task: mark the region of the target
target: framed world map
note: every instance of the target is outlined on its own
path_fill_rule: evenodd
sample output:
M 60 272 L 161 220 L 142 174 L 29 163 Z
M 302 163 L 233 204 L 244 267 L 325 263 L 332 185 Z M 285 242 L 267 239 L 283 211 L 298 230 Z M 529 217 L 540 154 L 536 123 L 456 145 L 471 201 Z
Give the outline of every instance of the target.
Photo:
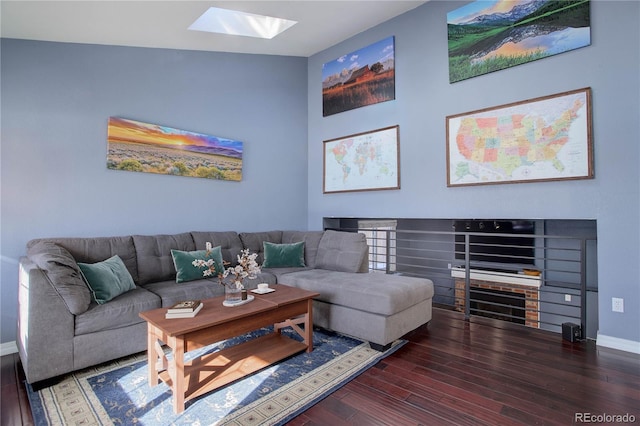
M 394 126 L 324 141 L 323 146 L 323 193 L 400 189 L 399 131 L 399 126 Z
M 590 87 L 446 117 L 447 159 L 447 186 L 458 186 L 593 178 L 593 155 L 591 131 L 591 92 Z

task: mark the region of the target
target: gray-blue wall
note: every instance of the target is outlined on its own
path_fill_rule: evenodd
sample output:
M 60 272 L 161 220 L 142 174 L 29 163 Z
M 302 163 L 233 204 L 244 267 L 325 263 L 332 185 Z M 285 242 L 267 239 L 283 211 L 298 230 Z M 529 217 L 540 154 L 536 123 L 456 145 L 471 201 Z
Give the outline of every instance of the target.
M 3 39 L 0 52 L 2 57 L 1 236 L 2 342 L 15 341 L 17 262 L 27 240 L 34 237 L 121 235 L 131 233 L 168 233 L 196 229 L 266 230 L 272 228 L 321 229 L 324 216 L 441 218 L 462 217 L 596 219 L 598 223 L 599 328 L 602 335 L 640 343 L 640 176 L 639 172 L 640 6 L 638 2 L 592 1 L 592 46 L 454 84 L 448 84 L 446 13 L 468 2 L 432 1 L 406 14 L 375 27 L 308 59 L 30 42 Z M 591 180 L 447 188 L 445 162 L 445 116 L 584 87 L 592 87 L 596 178 Z M 240 183 L 112 171 L 106 169 L 106 119 L 114 115 L 245 141 L 244 179 Z M 400 124 L 402 190 L 322 195 L 322 140 Z M 392 35 L 396 38 L 396 100 L 323 118 L 321 103 L 321 64 Z M 611 313 L 611 297 L 625 298 L 625 314 Z
M 598 234 L 599 329 L 601 335 L 629 341 L 640 351 L 640 324 L 640 176 L 638 167 L 640 134 L 640 34 L 638 29 L 640 6 L 638 2 L 612 1 L 591 1 L 592 44 L 588 47 L 453 84 L 448 83 L 448 67 L 446 13 L 469 2 L 431 1 L 419 8 L 386 22 L 311 57 L 308 68 L 309 153 L 308 185 L 309 227 L 318 228 L 324 216 L 353 217 L 445 218 L 469 217 L 552 219 L 596 219 Z M 593 98 L 593 133 L 595 160 L 595 179 L 588 180 L 447 188 L 446 183 L 445 116 L 591 86 Z M 400 128 L 401 190 L 322 195 L 322 141 L 397 124 Z M 323 118 L 321 98 L 322 64 L 390 36 L 395 36 L 396 100 L 365 107 Z M 624 297 L 625 313 L 612 313 L 611 297 Z
M 196 230 L 236 230 L 305 229 L 307 220 L 307 189 L 305 176 L 307 165 L 306 58 L 282 57 L 23 41 L 4 39 L 1 45 L 1 108 L 2 115 L 1 176 L 2 342 L 15 341 L 18 258 L 25 253 L 25 244 L 31 238 L 53 236 L 97 236 L 168 233 Z M 243 180 L 236 182 L 107 170 L 106 165 L 107 119 L 116 116 L 244 141 Z

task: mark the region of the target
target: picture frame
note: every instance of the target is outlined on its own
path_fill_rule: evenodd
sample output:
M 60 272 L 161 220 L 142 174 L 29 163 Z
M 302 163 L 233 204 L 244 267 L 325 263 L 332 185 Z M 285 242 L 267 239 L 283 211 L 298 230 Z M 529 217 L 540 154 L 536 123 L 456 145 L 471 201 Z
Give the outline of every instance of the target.
M 368 131 L 339 138 L 323 141 L 323 194 L 346 192 L 400 189 L 399 125 Z
M 517 2 L 510 0 L 476 0 L 447 13 L 448 52 L 449 62 L 449 82 L 453 83 L 470 78 L 516 66 L 591 45 L 590 0 L 580 1 L 562 2 L 547 0 L 532 2 Z
M 587 179 L 594 178 L 593 158 L 591 88 L 584 88 L 445 117 L 446 118 L 446 143 L 447 187 L 477 185 Z
M 391 36 L 353 52 L 343 55 L 332 61 L 323 64 L 322 71 L 322 97 L 323 117 L 362 107 L 395 99 L 395 37 Z
M 243 142 L 174 128 L 117 117 L 110 117 L 107 126 L 107 168 L 113 170 L 140 172 L 221 180 L 241 181 L 243 168 Z

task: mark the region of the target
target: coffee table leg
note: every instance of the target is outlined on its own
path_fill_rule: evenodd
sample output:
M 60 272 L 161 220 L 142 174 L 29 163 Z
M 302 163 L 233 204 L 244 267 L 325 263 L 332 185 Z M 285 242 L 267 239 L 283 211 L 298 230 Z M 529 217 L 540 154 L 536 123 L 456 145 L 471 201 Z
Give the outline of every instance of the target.
M 304 342 L 307 346 L 307 352 L 313 352 L 313 332 L 312 309 L 312 301 L 310 298 L 307 303 L 307 312 L 295 318 L 274 324 L 274 330 L 276 333 L 280 333 L 282 328 L 287 327 L 291 327 L 297 334 L 303 338 Z M 304 329 L 299 326 L 299 324 L 304 324 Z
M 159 355 L 156 350 L 157 338 L 154 327 L 148 322 L 147 343 L 148 373 L 149 385 L 152 387 L 158 385 L 158 372 L 157 367 L 159 359 L 158 360 Z
M 304 332 L 304 340 L 307 345 L 307 352 L 309 353 L 313 351 L 313 324 L 312 317 L 313 319 L 312 310 L 312 299 L 308 299 L 308 303 Z
M 184 357 L 184 340 L 181 338 L 171 337 L 168 344 L 173 349 L 173 357 L 171 361 L 169 369 L 171 380 L 171 388 L 173 396 L 173 408 L 175 413 L 180 413 L 184 411 L 185 395 Z

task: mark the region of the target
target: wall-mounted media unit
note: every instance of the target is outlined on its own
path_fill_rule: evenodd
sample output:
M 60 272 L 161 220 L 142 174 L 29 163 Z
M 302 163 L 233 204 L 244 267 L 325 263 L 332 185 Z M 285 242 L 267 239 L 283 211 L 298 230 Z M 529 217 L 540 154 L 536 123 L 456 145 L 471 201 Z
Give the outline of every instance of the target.
M 455 233 L 455 259 L 465 261 L 465 237 L 469 237 L 469 256 L 471 267 L 478 269 L 486 269 L 512 271 L 535 265 L 535 238 L 527 235 L 535 235 L 535 221 L 527 220 L 462 219 L 453 221 L 453 226 Z

